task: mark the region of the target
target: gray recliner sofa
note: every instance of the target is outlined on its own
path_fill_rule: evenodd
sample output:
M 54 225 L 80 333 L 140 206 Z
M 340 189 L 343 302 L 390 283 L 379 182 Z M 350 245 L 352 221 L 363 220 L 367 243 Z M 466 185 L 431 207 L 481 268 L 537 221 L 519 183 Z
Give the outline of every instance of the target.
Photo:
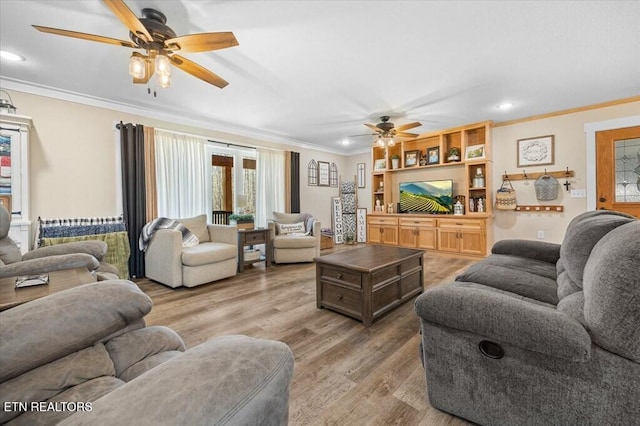
M 91 424 L 110 425 L 199 425 L 223 424 L 244 425 L 286 425 L 288 418 L 288 388 L 293 370 L 293 355 L 285 343 L 240 336 L 222 336 L 186 350 L 182 339 L 168 327 L 145 326 L 144 316 L 151 310 L 152 302 L 133 282 L 119 280 L 109 280 L 73 288 L 0 312 L 0 423 L 15 425 Z
M 416 299 L 415 309 L 421 321 L 423 357 L 429 401 L 433 407 L 483 425 L 603 425 L 636 425 L 640 418 L 640 221 L 623 213 L 596 211 L 580 215 L 570 222 L 561 245 L 533 241 L 509 240 L 497 242 L 487 258 L 475 264 L 450 283 L 430 289 Z

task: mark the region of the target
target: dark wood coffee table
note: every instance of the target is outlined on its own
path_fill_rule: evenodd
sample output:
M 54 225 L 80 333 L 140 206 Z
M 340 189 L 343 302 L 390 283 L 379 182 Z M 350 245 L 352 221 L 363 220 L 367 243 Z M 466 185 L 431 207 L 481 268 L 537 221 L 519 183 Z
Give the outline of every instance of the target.
M 424 251 L 383 245 L 367 245 L 367 246 L 315 258 L 316 266 L 317 307 L 330 309 L 360 320 L 368 327 L 379 317 L 423 291 L 423 257 Z
M 15 288 L 15 281 L 16 277 L 0 278 L 0 311 L 2 311 L 29 301 L 33 300 L 61 291 L 96 281 L 96 279 L 87 268 L 77 268 L 47 273 L 49 276 L 49 283 L 44 285 L 39 285 L 20 288 Z

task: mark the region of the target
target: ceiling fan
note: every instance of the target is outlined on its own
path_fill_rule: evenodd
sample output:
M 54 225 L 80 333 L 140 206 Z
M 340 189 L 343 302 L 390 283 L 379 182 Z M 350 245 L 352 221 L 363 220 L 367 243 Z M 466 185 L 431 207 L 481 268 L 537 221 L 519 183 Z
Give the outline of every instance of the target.
M 421 123 L 415 122 L 404 124 L 397 127 L 390 120 L 390 116 L 382 116 L 380 118 L 381 122 L 375 125 L 371 124 L 366 124 L 364 125 L 375 131 L 374 135 L 377 135 L 376 144 L 383 147 L 386 146 L 392 146 L 395 144 L 394 137 L 399 137 L 414 138 L 420 135 L 414 133 L 410 133 L 405 131 L 413 128 L 421 126 Z
M 131 41 L 122 40 L 91 34 L 34 25 L 32 26 L 42 32 L 126 47 L 134 49 L 143 49 L 146 53 L 133 52 L 130 58 L 129 71 L 135 84 L 146 84 L 155 72 L 158 86 L 165 88 L 170 87 L 170 64 L 191 75 L 217 87 L 222 88 L 229 83 L 209 70 L 175 53 L 178 51 L 191 53 L 217 50 L 235 46 L 239 44 L 232 32 L 219 32 L 194 34 L 179 36 L 166 24 L 167 19 L 165 15 L 157 10 L 148 8 L 142 9 L 142 17 L 138 18 L 128 7 L 123 0 L 102 0 L 130 31 L 129 36 Z

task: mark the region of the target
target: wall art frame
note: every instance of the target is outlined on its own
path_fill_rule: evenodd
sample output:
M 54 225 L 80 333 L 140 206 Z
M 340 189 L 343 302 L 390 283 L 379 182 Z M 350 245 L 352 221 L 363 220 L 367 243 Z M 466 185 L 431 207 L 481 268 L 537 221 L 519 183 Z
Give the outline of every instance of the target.
M 554 152 L 554 135 L 547 135 L 530 138 L 520 139 L 517 140 L 517 167 L 526 167 L 535 166 L 552 165 L 555 163 Z
M 468 161 L 478 160 L 486 158 L 485 147 L 484 143 L 483 144 L 475 145 L 467 146 L 465 150 L 465 160 Z
M 439 164 L 440 160 L 440 148 L 437 146 L 433 147 L 431 147 L 426 149 L 427 161 L 427 165 L 430 165 Z
M 318 175 L 317 186 L 330 186 L 330 163 L 323 161 L 318 161 L 318 172 L 317 177 Z
M 405 151 L 404 156 L 404 167 L 413 167 L 418 165 L 420 151 L 418 150 L 413 150 L 409 151 Z
M 357 175 L 357 188 L 366 188 L 366 184 L 365 163 L 357 163 L 357 167 L 356 168 L 357 172 L 356 177 Z

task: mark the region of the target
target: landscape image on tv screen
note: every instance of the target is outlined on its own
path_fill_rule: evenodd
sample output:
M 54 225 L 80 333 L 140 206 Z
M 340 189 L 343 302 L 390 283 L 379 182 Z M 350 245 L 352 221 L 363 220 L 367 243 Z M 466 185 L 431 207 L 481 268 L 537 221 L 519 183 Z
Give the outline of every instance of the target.
M 405 213 L 426 213 L 445 214 L 452 213 L 453 209 L 453 184 L 452 180 L 433 180 L 435 181 L 412 182 L 406 182 L 400 183 L 400 212 Z

